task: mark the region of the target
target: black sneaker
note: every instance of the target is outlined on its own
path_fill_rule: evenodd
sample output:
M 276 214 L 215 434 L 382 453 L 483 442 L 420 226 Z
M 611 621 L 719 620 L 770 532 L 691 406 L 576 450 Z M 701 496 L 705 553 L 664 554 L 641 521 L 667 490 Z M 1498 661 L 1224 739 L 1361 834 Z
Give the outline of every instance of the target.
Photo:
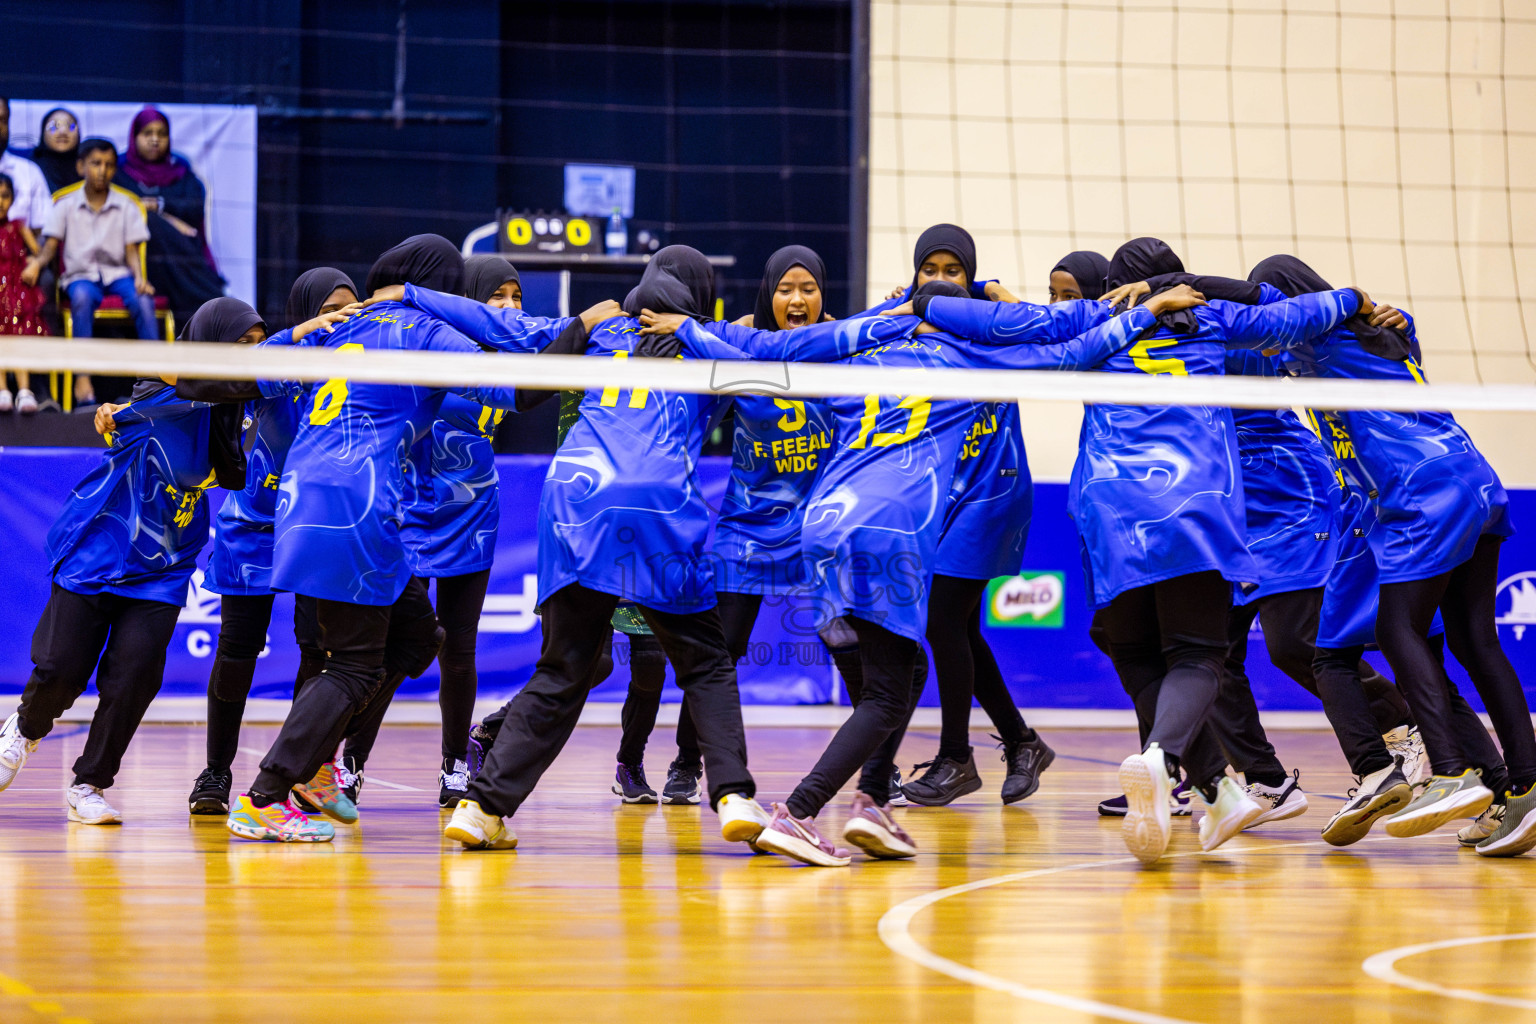
M 926 806 L 943 806 L 980 788 L 982 781 L 977 771 L 973 751 L 963 763 L 943 756 L 915 766 L 916 770 L 927 769 L 921 777 L 904 785 L 903 791 L 910 802 Z
M 613 793 L 620 796 L 625 804 L 651 804 L 657 802 L 657 794 L 648 784 L 646 780 L 643 765 L 627 765 L 617 764 L 615 782 L 611 788 Z
M 439 775 L 440 786 L 439 803 L 440 807 L 449 808 L 456 807 L 459 800 L 467 798 L 467 788 L 470 780 L 467 762 L 461 759 L 444 758 Z
M 675 759 L 669 766 L 667 778 L 659 801 L 664 804 L 684 805 L 698 805 L 701 801 L 700 781 L 703 771 L 702 764 L 694 762 L 685 762 Z
M 469 781 L 474 781 L 482 771 L 487 754 L 494 743 L 494 735 L 483 723 L 476 723 L 472 728 L 469 735 L 466 763 Z
M 189 798 L 189 813 L 197 815 L 211 815 L 228 814 L 230 793 L 232 785 L 232 775 L 230 770 L 208 767 L 197 777 Z
M 999 740 L 1008 772 L 1002 787 L 1001 798 L 1005 805 L 1016 803 L 1032 795 L 1038 788 L 1041 774 L 1054 762 L 1055 752 L 1036 734 L 1035 739 L 1010 745 L 1001 741 L 1001 737 L 992 736 Z
M 904 792 L 901 773 L 899 768 L 893 766 L 893 773 L 890 788 L 888 802 L 888 806 L 907 806 L 909 802 Z
M 1172 816 L 1191 816 L 1192 812 L 1190 801 L 1191 790 L 1186 781 L 1181 780 L 1176 785 L 1170 797 L 1171 805 L 1170 812 Z M 1127 799 L 1123 794 L 1098 802 L 1098 812 L 1101 816 L 1114 817 L 1127 817 L 1128 806 Z
M 1124 794 L 1100 801 L 1098 805 L 1098 812 L 1101 816 L 1114 817 L 1125 817 L 1128 813 L 1128 801 Z
M 364 773 L 354 757 L 344 756 L 336 760 L 336 770 L 338 786 L 341 791 L 355 806 L 358 802 L 359 793 L 364 781 Z

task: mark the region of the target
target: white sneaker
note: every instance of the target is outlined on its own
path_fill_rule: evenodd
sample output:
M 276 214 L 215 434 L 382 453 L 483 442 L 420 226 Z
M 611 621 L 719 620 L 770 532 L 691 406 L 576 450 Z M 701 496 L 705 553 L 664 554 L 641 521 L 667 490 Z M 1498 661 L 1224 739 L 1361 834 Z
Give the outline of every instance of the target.
M 1457 832 L 1457 838 L 1460 845 L 1466 847 L 1474 847 L 1498 830 L 1503 822 L 1507 808 L 1507 804 L 1492 804 L 1474 821 Z
M 1308 809 L 1307 797 L 1299 787 L 1299 769 L 1280 787 L 1276 788 L 1259 783 L 1252 783 L 1244 787 L 1247 795 L 1261 807 L 1261 814 L 1245 827 L 1250 827 L 1267 822 L 1284 820 L 1301 815 Z
M 1199 835 L 1202 851 L 1211 852 L 1261 818 L 1265 811 L 1264 806 L 1241 787 L 1230 777 L 1223 777 L 1217 785 L 1217 798 L 1214 805 L 1208 805 L 1206 812 L 1199 821 Z
M 39 408 L 39 404 L 33 392 L 28 389 L 20 389 L 16 396 L 16 409 L 20 414 L 27 415 L 36 413 Z
M 516 849 L 519 838 L 502 817 L 484 811 L 477 801 L 466 799 L 461 799 L 443 833 L 445 837 L 456 841 L 471 849 L 505 850 Z
M 771 822 L 771 815 L 752 798 L 739 794 L 732 793 L 725 796 L 720 800 L 716 808 L 720 823 L 722 838 L 734 842 L 753 842 Z
M 1144 864 L 1152 864 L 1166 851 L 1171 831 L 1170 797 L 1174 784 L 1168 773 L 1165 756 L 1158 745 L 1153 742 L 1145 752 L 1127 757 L 1119 769 L 1118 780 L 1127 799 L 1127 813 L 1122 824 L 1122 837 L 1129 851 Z
M 14 406 L 13 395 L 8 389 L 0 389 L 0 413 L 11 412 Z
M 107 802 L 100 788 L 86 784 L 77 784 L 69 788 L 66 794 L 69 820 L 85 824 L 97 825 L 106 824 L 119 824 L 123 821 L 121 813 Z
M 30 754 L 36 750 L 39 741 L 25 739 L 20 731 L 19 720 L 19 713 L 13 713 L 0 730 L 0 791 L 6 789 L 26 762 Z
M 1428 781 L 1432 775 L 1432 770 L 1422 737 L 1417 727 L 1410 729 L 1407 725 L 1398 727 L 1381 736 L 1390 754 L 1401 759 L 1401 771 L 1410 786 L 1418 786 Z

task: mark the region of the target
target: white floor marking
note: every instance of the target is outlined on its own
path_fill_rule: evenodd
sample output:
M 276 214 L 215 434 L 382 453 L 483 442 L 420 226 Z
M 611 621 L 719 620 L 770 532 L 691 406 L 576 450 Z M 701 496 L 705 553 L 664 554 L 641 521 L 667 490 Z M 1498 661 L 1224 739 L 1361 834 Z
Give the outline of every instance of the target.
M 1501 996 L 1470 990 L 1453 988 L 1402 974 L 1394 967 L 1398 960 L 1425 953 L 1467 946 L 1508 941 L 1536 940 L 1536 932 L 1529 932 L 1468 937 L 1396 948 L 1375 954 L 1362 962 L 1362 969 L 1369 975 L 1387 983 L 1450 998 L 1525 1009 L 1536 1009 L 1536 1000 Z
M 426 791 L 412 786 L 385 781 L 365 772 L 366 784 L 375 785 L 394 790 L 413 792 L 424 792 Z M 260 759 L 266 756 L 266 751 L 242 747 L 237 747 L 238 752 Z

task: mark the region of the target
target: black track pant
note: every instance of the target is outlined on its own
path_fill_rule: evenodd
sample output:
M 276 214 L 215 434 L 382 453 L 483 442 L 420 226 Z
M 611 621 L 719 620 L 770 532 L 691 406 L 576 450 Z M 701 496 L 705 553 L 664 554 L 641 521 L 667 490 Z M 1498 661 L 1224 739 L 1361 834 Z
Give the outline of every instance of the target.
M 1406 704 L 1394 686 L 1360 659 L 1360 649 L 1351 657 L 1317 651 L 1315 645 L 1324 590 L 1313 588 L 1270 595 L 1244 605 L 1233 605 L 1229 618 L 1229 642 L 1221 691 L 1210 722 L 1230 764 L 1250 781 L 1278 786 L 1287 775 L 1262 727 L 1245 666 L 1249 631 L 1256 616 L 1262 622 L 1265 644 L 1272 663 L 1309 692 L 1319 697 L 1352 771 L 1362 777 L 1392 763 L 1381 735 L 1412 720 Z
M 1495 620 L 1500 538 L 1488 534 L 1480 538 L 1471 557 L 1453 570 L 1427 579 L 1381 585 L 1376 640 L 1392 667 L 1398 683 L 1412 707 L 1436 775 L 1455 775 L 1473 767 L 1484 769 L 1485 781 L 1490 782 L 1486 751 L 1481 755 L 1469 745 L 1468 729 L 1458 726 L 1457 691 L 1435 653 L 1428 634 L 1435 609 L 1439 609 L 1450 651 L 1467 671 L 1484 702 L 1502 748 L 1510 790 L 1522 792 L 1536 781 L 1536 738 L 1522 686 L 1499 642 Z
M 572 583 L 546 598 L 542 608 L 543 647 L 537 668 L 527 685 L 511 700 L 482 770 L 468 791 L 486 812 L 509 817 L 516 812 L 568 740 L 592 686 L 603 678 L 596 673 L 612 640 L 611 618 L 619 598 Z M 644 617 L 666 652 L 699 726 L 699 739 L 708 775 L 711 807 L 729 793 L 755 794 L 755 785 L 749 772 L 735 673 L 715 609 L 685 615 L 642 607 Z
M 40 740 L 50 732 L 56 719 L 80 697 L 95 672 L 100 698 L 83 751 L 74 766 L 74 784 L 90 784 L 104 789 L 112 785 L 124 755 L 145 712 L 162 685 L 166 654 L 181 606 L 109 594 L 79 595 L 54 584 L 32 638 L 31 653 L 34 666 L 18 708 L 20 732 L 29 740 Z
M 1095 614 L 1092 636 L 1111 660 L 1146 729 L 1144 745 L 1156 742 L 1164 753 L 1180 763 L 1194 786 L 1210 787 L 1224 773 L 1225 759 L 1207 720 L 1220 692 L 1231 598 L 1230 584 L 1215 570 L 1186 575 L 1124 592 Z
M 933 579 L 926 636 L 933 655 L 933 666 L 938 685 L 942 723 L 939 756 L 963 762 L 971 755 L 969 736 L 972 697 L 986 711 L 1003 742 L 1010 744 L 1034 739 L 1005 683 L 993 653 L 981 630 L 981 604 L 988 581 L 937 575 Z
M 324 669 L 302 687 L 251 789 L 253 796 L 271 800 L 283 798 L 295 783 L 310 779 L 319 766 L 332 758 L 343 736 L 358 730 L 360 717 L 386 703 L 405 676 L 419 675 L 431 665 L 443 640 L 424 584 L 413 578 L 392 606 L 371 606 L 319 599 L 316 606 L 320 637 L 326 660 Z

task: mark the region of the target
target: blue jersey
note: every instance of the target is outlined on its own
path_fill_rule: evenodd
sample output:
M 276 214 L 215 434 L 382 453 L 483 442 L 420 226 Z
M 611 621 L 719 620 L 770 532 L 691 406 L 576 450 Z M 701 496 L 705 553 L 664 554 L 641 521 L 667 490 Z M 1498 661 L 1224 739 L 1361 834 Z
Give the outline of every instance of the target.
M 926 631 L 928 597 L 952 481 L 961 448 L 976 417 L 975 402 L 934 401 L 922 396 L 866 396 L 827 399 L 835 423 L 831 457 L 817 480 L 806 507 L 801 547 L 820 625 L 840 615 L 854 615 L 919 641 Z M 813 325 L 790 332 L 763 332 L 728 324 L 686 325 L 680 335 L 687 351 L 699 357 L 848 362 L 852 365 L 1064 369 L 1081 369 L 1101 362 L 1128 342 L 1113 322 L 1066 343 L 997 347 L 973 343 L 943 333 L 915 334 L 920 322 L 914 317 L 874 317 Z M 1080 323 L 1085 327 L 1102 318 L 1085 308 Z M 1078 332 L 1065 325 L 1062 332 L 1069 337 Z
M 301 404 L 299 427 L 282 474 L 276 517 L 273 588 L 319 598 L 373 606 L 393 605 L 411 576 L 400 534 L 405 461 L 411 448 L 435 422 L 448 389 L 358 382 L 337 378 L 310 389 Z M 344 351 L 408 351 L 482 352 L 480 347 L 436 318 L 396 302 L 376 304 L 330 333 L 315 332 L 317 343 Z M 514 389 L 459 389 L 460 393 L 489 404 L 510 408 L 516 402 Z
M 453 394 L 444 398 L 439 417 L 428 435 L 416 443 L 407 466 L 405 512 L 402 533 L 411 574 L 421 577 L 444 578 L 487 570 L 493 562 L 500 518 L 496 465 L 491 441 L 505 412 Z
M 1202 571 L 1217 571 L 1234 583 L 1258 583 L 1260 574 L 1246 546 L 1246 523 L 1238 447 L 1231 412 L 1226 407 L 1087 405 L 1069 492 L 1069 507 L 1078 526 L 1090 605 L 1099 609 L 1127 590 Z M 1121 317 L 1138 340 L 1096 368 L 1108 372 L 1182 375 L 1224 373 L 1227 345 L 1259 347 L 1276 338 L 1310 337 L 1326 331 L 1358 308 L 1354 292 L 1340 292 L 1254 307 L 1219 301 L 1195 308 L 1195 331 L 1178 335 L 1158 325 L 1155 316 L 1140 306 Z M 1002 340 L 1040 315 L 1033 309 L 939 298 L 929 304 L 927 318 L 936 325 L 972 337 Z
M 255 441 L 248 455 L 246 488 L 228 495 L 214 518 L 214 538 L 202 587 L 216 593 L 230 595 L 257 595 L 270 593 L 275 513 L 278 489 L 288 451 L 297 432 L 302 391 L 297 391 L 247 403 L 248 429 L 254 428 Z M 283 331 L 260 343 L 264 346 L 292 346 L 292 331 Z
M 712 550 L 717 558 L 715 588 L 730 593 L 784 594 L 804 588 L 805 576 L 801 550 L 801 530 L 806 503 L 821 469 L 830 456 L 835 420 L 824 403 L 744 394 L 735 398 L 735 427 L 731 475 L 720 511 Z
M 174 387 L 166 386 L 131 402 L 113 415 L 117 425 L 101 462 L 77 486 L 47 535 L 46 552 L 52 578 L 62 588 L 83 595 L 106 593 L 181 606 L 185 602 L 196 559 L 209 535 L 209 514 L 203 491 L 215 483 L 209 455 L 209 406 L 177 398 Z
M 1018 405 L 1012 402 L 978 403 L 975 418 L 962 445 L 959 462 L 953 478 L 934 569 L 936 574 L 969 579 L 985 579 L 1019 573 L 1031 517 L 1033 491 L 1020 428 Z
M 1369 489 L 1376 494 L 1378 527 L 1370 535 L 1381 584 L 1430 578 L 1449 571 L 1469 559 L 1481 535 L 1511 536 L 1507 495 L 1498 477 L 1453 416 L 1447 412 L 1347 411 L 1336 414 L 1346 427 L 1360 471 Z M 1339 327 L 1315 341 L 1283 345 L 1285 364 L 1299 374 L 1354 379 L 1376 379 L 1425 382 L 1411 323 L 1407 332 L 1414 352 L 1401 362 L 1367 353 L 1347 327 Z

